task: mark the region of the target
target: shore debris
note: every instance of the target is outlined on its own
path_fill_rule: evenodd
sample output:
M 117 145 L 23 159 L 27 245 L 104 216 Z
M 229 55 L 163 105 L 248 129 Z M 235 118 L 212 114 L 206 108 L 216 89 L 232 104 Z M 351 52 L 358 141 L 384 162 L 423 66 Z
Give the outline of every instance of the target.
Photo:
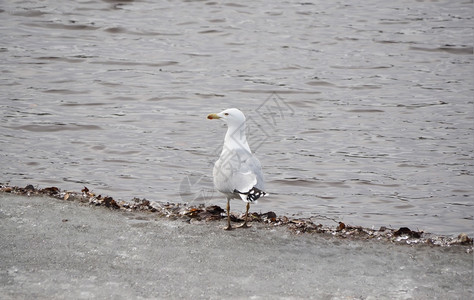
M 403 236 L 407 236 L 413 238 L 421 238 L 422 232 L 419 232 L 413 231 L 406 227 L 401 227 L 393 233 L 395 237 L 396 236 L 398 237 Z
M 310 218 L 290 218 L 286 216 L 278 216 L 272 211 L 264 213 L 249 213 L 249 221 L 270 226 L 284 226 L 296 234 L 324 234 L 345 239 L 352 239 L 377 240 L 408 245 L 450 246 L 457 245 L 465 247 L 467 253 L 473 253 L 473 239 L 463 232 L 456 237 L 438 236 L 420 231 L 414 231 L 405 226 L 395 229 L 383 226 L 378 229 L 371 229 L 358 226 L 353 226 L 340 222 L 334 227 L 314 223 Z M 194 223 L 198 221 L 206 222 L 217 221 L 226 218 L 225 210 L 218 205 L 207 206 L 203 205 L 191 206 L 185 203 L 164 203 L 135 198 L 130 201 L 122 201 L 118 202 L 109 196 L 94 195 L 86 186 L 80 192 L 68 191 L 62 191 L 56 187 L 36 188 L 32 185 L 27 185 L 25 188 L 0 184 L 0 192 L 27 196 L 36 195 L 43 195 L 66 201 L 72 201 L 95 206 L 101 206 L 116 210 L 138 211 L 151 213 L 174 220 L 181 219 L 185 221 Z M 231 221 L 236 222 L 243 222 L 243 215 L 231 214 Z

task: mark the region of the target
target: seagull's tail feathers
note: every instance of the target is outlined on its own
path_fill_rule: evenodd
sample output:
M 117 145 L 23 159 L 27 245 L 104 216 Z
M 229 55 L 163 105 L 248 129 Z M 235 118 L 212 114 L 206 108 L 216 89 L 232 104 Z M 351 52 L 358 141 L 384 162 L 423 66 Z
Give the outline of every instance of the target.
M 268 195 L 267 193 L 255 187 L 253 187 L 247 192 L 243 192 L 236 190 L 234 190 L 234 193 L 238 193 L 242 200 L 245 202 L 257 203 L 257 200 L 261 197 Z

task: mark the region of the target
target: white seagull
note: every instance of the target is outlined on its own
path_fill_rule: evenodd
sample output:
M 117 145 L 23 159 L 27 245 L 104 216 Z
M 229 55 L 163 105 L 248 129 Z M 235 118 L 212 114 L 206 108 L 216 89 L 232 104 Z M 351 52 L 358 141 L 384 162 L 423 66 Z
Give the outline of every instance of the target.
M 207 116 L 208 119 L 221 119 L 226 123 L 228 128 L 225 136 L 223 148 L 220 157 L 216 162 L 213 169 L 213 174 L 214 184 L 218 191 L 224 194 L 227 199 L 227 225 L 226 230 L 231 230 L 232 228 L 230 221 L 230 200 L 235 198 L 240 199 L 247 203 L 244 223 L 239 226 L 244 228 L 251 227 L 247 223 L 249 207 L 251 202 L 255 202 L 261 197 L 265 196 L 263 175 L 260 162 L 252 153 L 249 146 L 246 138 L 245 117 L 241 111 L 235 108 L 231 108 L 218 113 L 212 113 Z

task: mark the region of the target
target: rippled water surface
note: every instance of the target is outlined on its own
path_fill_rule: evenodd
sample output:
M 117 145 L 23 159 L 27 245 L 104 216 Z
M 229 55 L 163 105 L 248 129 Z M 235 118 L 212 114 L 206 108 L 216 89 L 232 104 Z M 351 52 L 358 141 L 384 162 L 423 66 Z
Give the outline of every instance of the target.
M 404 226 L 442 234 L 473 233 L 473 143 L 474 111 L 472 1 L 237 1 L 88 1 L 3 1 L 0 5 L 0 115 L 1 121 L 0 146 L 1 182 L 17 185 L 34 184 L 79 190 L 85 185 L 95 192 L 126 200 L 137 197 L 160 201 L 225 204 L 225 200 L 212 187 L 212 165 L 219 154 L 226 128 L 221 122 L 206 120 L 206 114 L 237 106 L 247 114 L 251 146 L 263 163 L 269 195 L 251 209 L 322 219 L 332 218 L 351 224 L 367 226 Z M 233 210 L 244 210 L 243 202 L 234 201 Z

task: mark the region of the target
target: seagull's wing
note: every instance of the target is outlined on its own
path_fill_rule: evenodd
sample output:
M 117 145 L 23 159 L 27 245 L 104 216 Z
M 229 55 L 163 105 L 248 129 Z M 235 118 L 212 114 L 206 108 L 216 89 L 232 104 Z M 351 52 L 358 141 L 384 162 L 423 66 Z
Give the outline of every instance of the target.
M 214 168 L 214 180 L 217 188 L 222 192 L 230 194 L 234 194 L 238 193 L 242 200 L 247 201 L 254 201 L 265 194 L 261 190 L 263 187 L 263 176 L 260 163 L 257 158 L 247 151 L 233 150 L 231 151 L 223 151 Z
M 256 184 L 257 182 L 256 175 L 253 173 L 249 171 L 245 172 L 237 172 L 232 179 L 232 185 L 234 194 L 236 192 L 242 195 L 249 192 Z M 243 200 L 245 199 L 241 196 Z

